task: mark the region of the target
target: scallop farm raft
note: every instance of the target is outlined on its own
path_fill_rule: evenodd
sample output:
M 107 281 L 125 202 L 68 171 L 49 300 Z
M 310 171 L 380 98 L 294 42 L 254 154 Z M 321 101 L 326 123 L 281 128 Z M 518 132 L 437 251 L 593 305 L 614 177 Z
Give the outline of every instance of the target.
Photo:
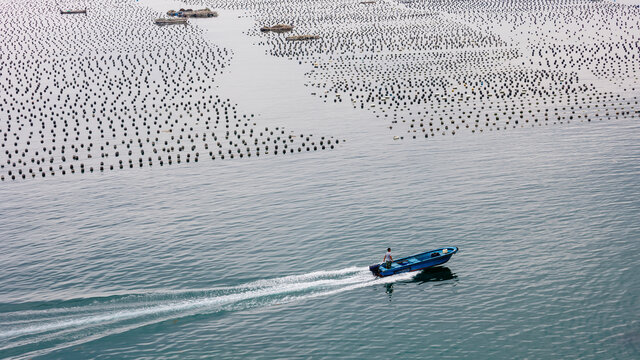
M 307 1 L 270 2 L 258 1 L 194 1 L 188 1 L 189 7 L 203 7 L 211 14 L 234 10 L 255 20 L 243 40 L 265 49 L 265 57 L 282 58 L 305 73 L 301 80 L 310 91 L 306 95 L 331 103 L 346 103 L 372 117 L 365 127 L 354 133 L 307 133 L 243 111 L 243 98 L 230 98 L 215 85 L 223 71 L 234 66 L 234 51 L 206 38 L 207 27 L 224 26 L 213 20 L 208 24 L 193 18 L 186 27 L 153 27 L 153 20 L 169 10 L 150 2 L 117 1 L 87 2 L 82 16 L 70 16 L 50 1 L 26 1 L 2 2 L 0 10 L 11 15 L 2 18 L 5 37 L 0 45 L 0 141 L 0 180 L 15 181 L 77 173 L 91 173 L 144 167 L 267 156 L 293 156 L 310 151 L 332 151 L 350 136 L 387 129 L 387 138 L 421 141 L 457 135 L 540 127 L 639 117 L 639 7 L 604 1 L 469 1 L 322 1 L 323 6 L 309 6 Z M 280 22 L 290 24 L 286 34 L 259 31 Z

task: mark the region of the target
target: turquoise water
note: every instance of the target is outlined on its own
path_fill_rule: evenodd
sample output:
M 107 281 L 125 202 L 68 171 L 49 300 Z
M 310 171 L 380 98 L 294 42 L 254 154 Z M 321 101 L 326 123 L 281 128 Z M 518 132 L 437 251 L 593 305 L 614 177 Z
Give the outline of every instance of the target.
M 144 169 L 98 174 L 87 174 L 3 184 L 1 188 L 0 357 L 84 358 L 382 358 L 636 358 L 640 353 L 640 285 L 637 274 L 640 264 L 640 128 L 636 120 L 613 120 L 595 123 L 578 123 L 402 143 L 362 137 L 348 141 L 336 151 Z M 462 249 L 441 270 L 377 280 L 368 274 L 367 265 L 379 261 L 388 245 L 400 256 L 447 245 Z

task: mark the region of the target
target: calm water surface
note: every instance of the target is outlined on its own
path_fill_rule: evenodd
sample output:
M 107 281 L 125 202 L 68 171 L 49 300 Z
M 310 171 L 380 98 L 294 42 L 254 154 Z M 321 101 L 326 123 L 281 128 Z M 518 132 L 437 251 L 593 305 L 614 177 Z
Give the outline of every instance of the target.
M 639 303 L 640 130 L 636 122 L 614 120 L 418 141 L 380 143 L 380 139 L 353 139 L 334 152 L 178 166 L 3 184 L 0 227 L 3 270 L 0 274 L 0 353 L 4 357 L 40 356 L 44 358 L 186 358 L 202 357 L 327 358 L 402 357 L 495 358 L 635 358 L 640 352 Z M 435 271 L 375 281 L 365 267 L 379 259 L 389 245 L 398 256 L 446 245 L 460 246 L 461 250 L 446 266 Z
M 640 124 L 637 118 L 523 128 L 414 140 L 392 140 L 383 120 L 345 104 L 330 104 L 309 95 L 302 69 L 280 60 L 257 59 L 265 51 L 237 41 L 250 22 L 220 17 L 234 31 L 207 34 L 225 46 L 234 46 L 235 60 L 219 89 L 265 124 L 280 124 L 302 132 L 314 131 L 347 140 L 331 151 L 225 160 L 90 174 L 76 174 L 0 184 L 0 358 L 84 359 L 117 358 L 144 359 L 175 358 L 347 358 L 634 359 L 640 357 L 640 171 Z M 366 266 L 379 261 L 389 246 L 397 257 L 444 246 L 457 246 L 461 249 L 444 268 L 375 280 Z M 257 61 L 270 71 L 254 70 Z M 250 80 L 265 74 L 260 85 Z

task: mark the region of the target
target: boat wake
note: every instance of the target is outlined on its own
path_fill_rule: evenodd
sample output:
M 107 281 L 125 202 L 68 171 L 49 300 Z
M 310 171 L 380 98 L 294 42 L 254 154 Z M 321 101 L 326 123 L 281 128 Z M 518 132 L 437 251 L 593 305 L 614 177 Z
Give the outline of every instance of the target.
M 197 315 L 239 311 L 243 310 L 312 299 L 379 284 L 385 284 L 413 278 L 414 274 L 408 273 L 382 278 L 374 278 L 367 268 L 352 267 L 333 271 L 318 271 L 309 273 L 255 281 L 235 286 L 208 289 L 141 292 L 114 296 L 41 303 L 37 306 L 38 310 L 12 309 L 10 305 L 4 305 L 0 311 L 0 353 L 7 357 L 36 356 L 62 348 L 79 344 L 163 321 Z

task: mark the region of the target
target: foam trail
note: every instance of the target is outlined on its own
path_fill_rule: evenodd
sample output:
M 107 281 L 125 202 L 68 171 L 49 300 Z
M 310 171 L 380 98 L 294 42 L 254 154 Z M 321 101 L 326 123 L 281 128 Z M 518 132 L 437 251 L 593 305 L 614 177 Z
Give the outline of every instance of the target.
M 303 280 L 311 280 L 326 277 L 330 277 L 349 274 L 353 274 L 365 272 L 368 272 L 368 268 L 352 267 L 343 269 L 328 271 L 317 271 L 305 274 L 297 275 L 293 275 L 272 279 L 260 280 L 244 285 L 235 286 L 234 288 L 239 289 L 261 287 Z
M 320 271 L 271 279 L 259 280 L 236 286 L 228 287 L 224 294 L 215 295 L 209 290 L 201 293 L 200 297 L 177 300 L 157 300 L 158 293 L 153 295 L 156 301 L 150 302 L 143 297 L 144 302 L 140 303 L 137 297 L 121 299 L 124 303 L 109 298 L 110 309 L 120 307 L 120 309 L 109 311 L 105 305 L 90 304 L 83 306 L 62 308 L 70 312 L 62 318 L 50 315 L 47 311 L 56 309 L 43 310 L 42 316 L 47 316 L 38 320 L 38 314 L 31 313 L 26 324 L 22 320 L 2 321 L 0 328 L 8 329 L 0 332 L 0 351 L 18 348 L 32 343 L 48 343 L 49 345 L 29 353 L 30 356 L 39 356 L 60 349 L 96 340 L 114 334 L 123 333 L 137 328 L 172 319 L 200 314 L 210 314 L 222 311 L 239 311 L 250 308 L 308 300 L 320 297 L 328 296 L 369 286 L 385 284 L 411 279 L 416 273 L 406 273 L 383 278 L 374 278 L 366 268 L 346 268 L 333 271 Z M 184 289 L 184 293 L 194 293 L 198 291 Z M 25 357 L 23 352 L 19 357 Z
M 156 316 L 170 314 L 178 315 L 195 310 L 205 312 L 215 310 L 223 306 L 253 299 L 311 291 L 316 291 L 326 289 L 344 288 L 345 290 L 378 283 L 385 279 L 374 280 L 365 268 L 358 268 L 352 267 L 334 271 L 321 271 L 266 280 L 261 280 L 230 288 L 237 290 L 249 290 L 230 294 L 215 296 L 208 296 L 192 299 L 155 304 L 139 307 L 68 319 L 49 319 L 44 323 L 14 328 L 0 332 L 0 339 L 29 335 L 66 329 L 70 328 L 112 323 L 150 316 Z M 295 298 L 303 299 L 311 294 L 306 294 Z M 318 296 L 329 292 L 320 291 Z M 394 277 L 394 281 L 400 278 Z
M 357 283 L 346 286 L 341 288 L 330 290 L 323 292 L 316 293 L 295 297 L 290 297 L 287 302 L 296 301 L 301 301 L 319 297 L 322 297 L 336 294 L 361 288 L 374 285 L 387 284 L 393 283 L 399 281 L 404 281 L 412 279 L 417 273 L 404 273 L 396 275 L 378 279 L 371 280 L 367 282 L 361 283 Z

